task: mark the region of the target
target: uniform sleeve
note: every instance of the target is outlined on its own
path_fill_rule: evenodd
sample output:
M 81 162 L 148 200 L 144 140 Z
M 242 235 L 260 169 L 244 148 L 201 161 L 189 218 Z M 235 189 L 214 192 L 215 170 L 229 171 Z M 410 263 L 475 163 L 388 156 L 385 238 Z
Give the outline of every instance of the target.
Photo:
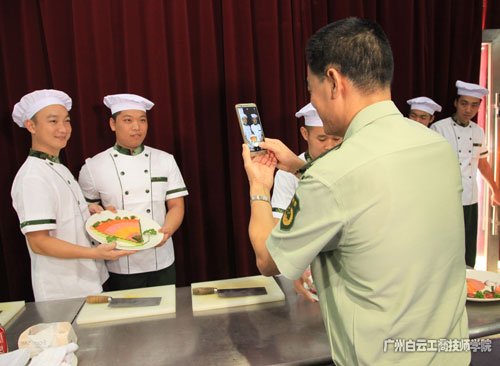
M 293 279 L 299 278 L 316 256 L 321 252 L 334 250 L 342 241 L 342 236 L 345 231 L 345 212 L 340 201 L 329 188 L 318 180 L 311 177 L 304 177 L 299 183 L 297 190 L 290 204 L 283 215 L 280 222 L 273 230 L 266 243 L 268 249 L 280 272 L 288 278 Z
M 31 232 L 46 230 L 55 230 L 57 225 L 56 219 L 57 215 L 57 195 L 52 186 L 42 178 L 35 176 L 27 176 L 13 189 L 13 199 L 14 207 L 18 215 L 20 223 L 20 227 L 23 234 Z
M 274 184 L 273 192 L 271 200 L 272 209 L 273 217 L 280 219 L 288 206 L 295 192 L 298 183 L 298 179 L 292 174 L 281 170 L 278 170 L 275 177 Z
M 95 203 L 100 202 L 100 195 L 97 189 L 96 189 L 94 181 L 91 172 L 89 168 L 89 163 L 87 158 L 87 161 L 80 170 L 79 177 L 78 181 L 83 193 L 85 198 L 88 203 Z
M 188 192 L 180 171 L 178 167 L 174 158 L 172 157 L 170 166 L 168 174 L 168 180 L 167 185 L 166 200 L 167 200 L 184 196 L 188 195 Z

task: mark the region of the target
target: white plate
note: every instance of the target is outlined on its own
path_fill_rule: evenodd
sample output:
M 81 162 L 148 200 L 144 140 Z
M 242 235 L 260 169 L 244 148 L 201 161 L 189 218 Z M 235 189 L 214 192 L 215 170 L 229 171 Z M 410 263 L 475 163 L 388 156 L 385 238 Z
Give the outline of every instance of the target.
M 468 269 L 466 271 L 466 278 L 476 279 L 483 282 L 489 280 L 498 283 L 500 286 L 500 273 L 489 272 L 485 271 L 479 271 Z M 500 301 L 500 298 L 493 298 L 489 299 L 481 298 L 473 298 L 467 297 L 467 301 L 478 302 L 489 302 Z
M 123 210 L 119 210 L 115 213 L 105 210 L 100 213 L 92 215 L 86 222 L 85 227 L 91 237 L 101 243 L 106 243 L 106 235 L 96 231 L 92 227 L 96 222 L 114 218 L 118 216 L 121 217 L 127 217 L 134 216 L 139 218 L 142 232 L 143 232 L 149 229 L 155 229 L 158 233 L 155 235 L 144 235 L 145 243 L 144 245 L 134 245 L 124 240 L 116 239 L 117 249 L 136 250 L 143 250 L 151 248 L 159 244 L 163 238 L 163 233 L 159 233 L 160 225 L 147 216 Z

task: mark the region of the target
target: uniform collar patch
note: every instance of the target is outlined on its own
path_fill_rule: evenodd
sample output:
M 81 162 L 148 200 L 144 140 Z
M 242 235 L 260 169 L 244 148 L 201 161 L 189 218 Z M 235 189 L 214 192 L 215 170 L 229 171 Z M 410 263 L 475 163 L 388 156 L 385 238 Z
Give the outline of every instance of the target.
M 144 150 L 144 145 L 142 144 L 136 148 L 132 150 L 127 148 L 125 148 L 117 144 L 115 144 L 113 148 L 120 153 L 125 155 L 129 155 L 133 156 L 141 154 Z
M 30 149 L 29 154 L 29 156 L 31 156 L 39 158 L 43 160 L 47 160 L 51 161 L 55 163 L 60 163 L 60 160 L 58 156 L 49 155 L 49 154 L 39 151 L 32 149 Z

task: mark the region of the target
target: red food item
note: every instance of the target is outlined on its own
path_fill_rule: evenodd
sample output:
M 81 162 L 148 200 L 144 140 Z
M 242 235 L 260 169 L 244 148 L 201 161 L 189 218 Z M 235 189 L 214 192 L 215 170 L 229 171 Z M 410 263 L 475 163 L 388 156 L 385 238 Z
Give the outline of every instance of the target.
M 97 222 L 94 226 L 94 229 L 101 233 L 121 239 L 130 241 L 138 244 L 143 243 L 143 239 L 141 231 L 140 221 L 136 218 L 121 218 L 117 217 L 117 218 L 101 222 Z
M 485 288 L 485 284 L 482 282 L 478 280 L 469 278 L 466 278 L 467 286 L 467 296 L 468 296 L 473 298 L 477 291 L 481 291 Z

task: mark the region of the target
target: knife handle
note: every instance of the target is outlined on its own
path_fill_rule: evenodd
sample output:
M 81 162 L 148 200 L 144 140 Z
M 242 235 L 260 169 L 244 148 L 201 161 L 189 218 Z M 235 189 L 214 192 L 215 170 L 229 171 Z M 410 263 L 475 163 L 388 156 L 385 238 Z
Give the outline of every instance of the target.
M 86 301 L 87 303 L 92 304 L 108 303 L 109 302 L 111 298 L 107 296 L 97 295 L 93 296 L 87 296 Z
M 215 287 L 199 287 L 197 288 L 193 288 L 192 292 L 194 296 L 195 295 L 202 295 L 215 294 L 217 290 Z

